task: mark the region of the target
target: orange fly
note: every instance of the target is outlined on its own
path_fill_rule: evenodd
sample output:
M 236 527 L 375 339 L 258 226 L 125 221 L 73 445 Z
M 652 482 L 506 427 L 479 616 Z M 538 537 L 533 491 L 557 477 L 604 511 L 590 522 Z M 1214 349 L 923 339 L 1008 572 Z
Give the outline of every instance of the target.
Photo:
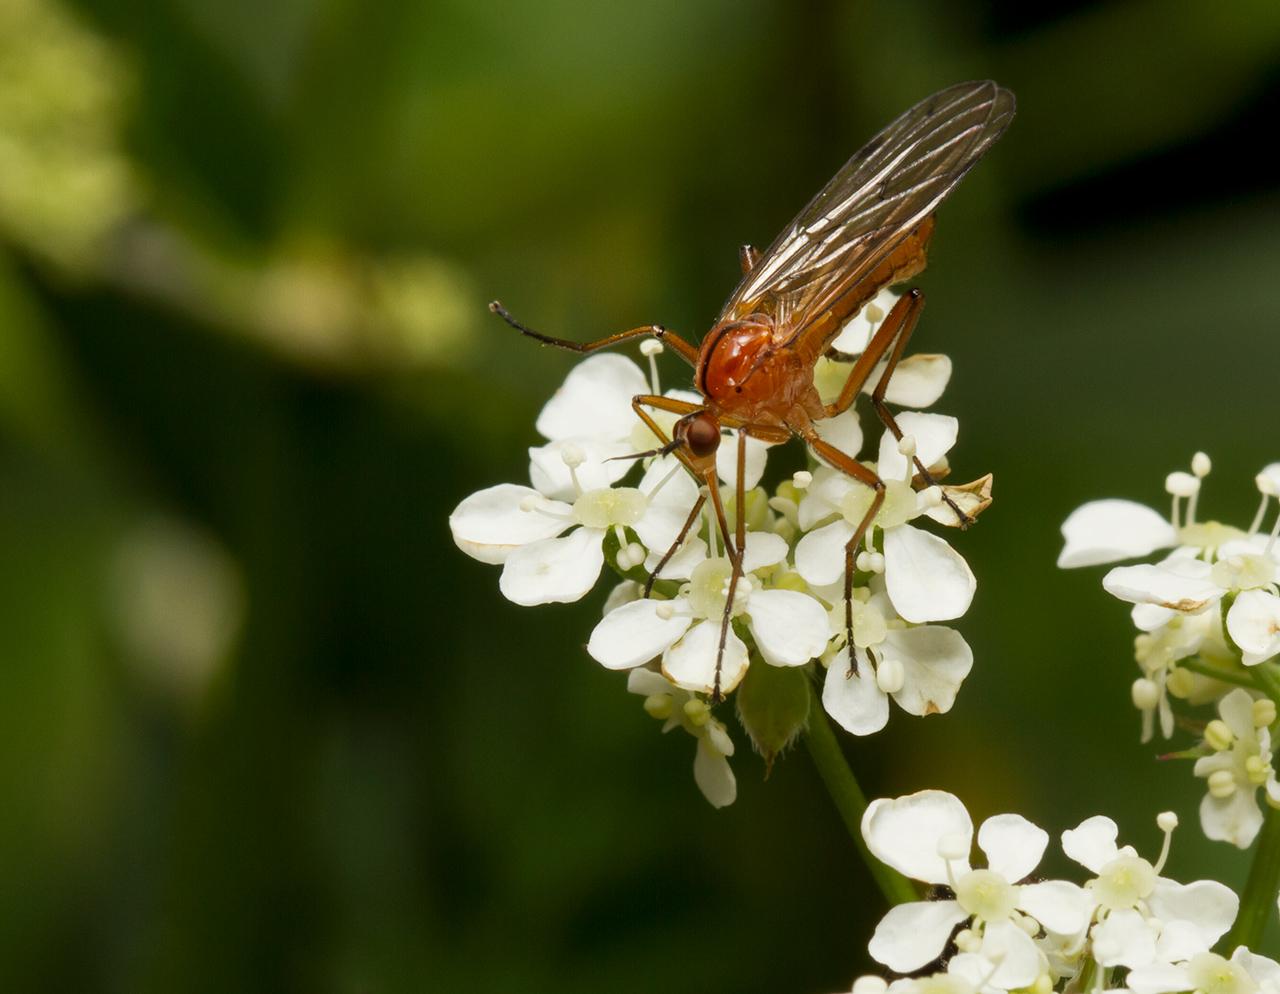
M 988 80 L 952 85 L 917 104 L 887 126 L 850 159 L 762 254 L 748 245 L 739 250 L 743 277 L 698 348 L 658 324 L 633 328 L 590 343 L 578 343 L 541 334 L 516 321 L 497 300 L 489 308 L 522 333 L 544 344 L 585 354 L 648 335 L 665 342 L 693 367 L 701 405 L 651 394 L 633 397 L 634 411 L 665 444 L 656 452 L 673 452 L 705 487 L 676 541 L 650 577 L 646 597 L 666 561 L 683 542 L 709 494 L 732 570 L 721 628 L 712 700 L 721 698 L 720 673 L 745 544 L 745 514 L 738 513 L 732 535 L 719 489 L 715 460 L 723 429 L 738 429 L 736 508 L 744 507 L 743 466 L 747 436 L 776 444 L 800 436 L 822 460 L 872 489 L 874 498 L 846 547 L 844 592 L 847 645 L 853 647 L 851 594 L 856 550 L 884 500 L 885 484 L 873 470 L 821 439 L 813 423 L 848 410 L 884 357 L 888 363 L 871 393 L 872 407 L 898 440 L 903 436 L 883 397 L 919 316 L 924 298 L 915 287 L 899 298 L 853 366 L 836 401 L 823 404 L 814 383 L 815 363 L 829 353 L 843 323 L 886 287 L 905 282 L 924 269 L 936 208 L 1006 129 L 1016 112 L 1013 93 Z M 652 409 L 680 415 L 669 439 L 652 415 Z M 917 457 L 915 464 L 925 483 L 934 481 Z M 962 525 L 968 519 L 951 503 Z

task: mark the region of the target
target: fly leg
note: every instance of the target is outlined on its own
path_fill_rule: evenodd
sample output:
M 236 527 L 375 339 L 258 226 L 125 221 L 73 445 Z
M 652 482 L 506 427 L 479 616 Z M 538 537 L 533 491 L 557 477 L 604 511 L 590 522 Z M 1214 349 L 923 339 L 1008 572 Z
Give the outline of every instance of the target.
M 857 674 L 857 667 L 853 634 L 852 591 L 856 551 L 880 508 L 885 496 L 885 484 L 876 473 L 852 457 L 821 439 L 812 425 L 805 425 L 799 431 L 816 453 L 833 466 L 873 490 L 872 502 L 845 547 L 844 608 L 847 647 L 851 674 Z
M 736 516 L 733 547 L 730 548 L 727 524 L 719 496 L 717 471 L 713 465 L 707 472 L 708 484 L 717 513 L 724 543 L 731 562 L 731 574 L 721 622 L 711 701 L 712 705 L 718 704 L 722 698 L 721 685 L 724 654 L 731 623 L 739 581 L 743 574 L 743 555 L 745 547 L 745 467 L 746 433 L 740 431 L 737 438 L 737 464 L 735 486 L 735 502 Z
M 923 308 L 923 296 L 919 288 L 912 288 L 896 302 L 855 364 L 837 400 L 825 408 L 827 418 L 841 413 L 850 407 L 882 359 L 888 354 L 885 368 L 871 394 L 871 403 L 879 418 L 896 439 L 901 441 L 904 435 L 884 399 L 889 382 L 903 354 Z M 956 515 L 963 529 L 973 522 L 944 491 L 941 497 Z M 912 456 L 915 466 L 928 486 L 934 486 L 938 483 L 918 456 Z
M 679 336 L 660 325 L 647 325 L 626 330 L 592 342 L 582 343 L 554 337 L 534 330 L 515 319 L 500 302 L 495 300 L 489 304 L 490 311 L 500 317 L 509 325 L 529 337 L 543 344 L 583 354 L 587 354 L 634 339 L 650 336 L 670 345 L 679 356 L 691 365 L 696 366 L 698 354 L 697 348 Z

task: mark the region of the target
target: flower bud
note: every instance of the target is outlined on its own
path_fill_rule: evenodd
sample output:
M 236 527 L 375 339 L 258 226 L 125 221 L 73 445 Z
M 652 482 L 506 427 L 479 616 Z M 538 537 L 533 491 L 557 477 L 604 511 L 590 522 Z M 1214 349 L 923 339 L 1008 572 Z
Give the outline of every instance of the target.
M 1231 747 L 1234 737 L 1229 727 L 1220 719 L 1213 719 L 1206 725 L 1204 738 L 1207 745 L 1216 751 L 1225 751 Z
M 1160 694 L 1159 688 L 1155 682 L 1146 678 L 1137 678 L 1131 688 L 1131 695 L 1135 707 L 1142 711 L 1149 711 L 1155 709 L 1158 705 Z
M 1235 793 L 1236 787 L 1234 778 L 1231 772 L 1227 770 L 1218 770 L 1209 775 L 1207 784 L 1209 793 L 1216 798 L 1223 799 L 1231 797 Z
M 1195 688 L 1195 676 L 1190 671 L 1183 668 L 1177 668 L 1172 670 L 1166 680 L 1166 690 L 1175 697 L 1182 699 L 1188 698 Z
M 876 681 L 880 690 L 887 694 L 895 694 L 903 688 L 905 681 L 905 670 L 901 661 L 891 658 L 885 658 L 880 664 L 876 671 Z

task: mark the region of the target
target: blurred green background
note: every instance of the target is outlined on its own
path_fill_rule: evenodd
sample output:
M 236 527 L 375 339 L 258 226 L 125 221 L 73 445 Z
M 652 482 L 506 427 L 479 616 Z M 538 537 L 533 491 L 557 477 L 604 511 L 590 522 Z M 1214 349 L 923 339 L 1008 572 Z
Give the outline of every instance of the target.
M 941 212 L 916 349 L 949 352 L 958 371 L 939 409 L 961 416 L 958 474 L 996 473 L 996 506 L 957 542 L 981 581 L 963 625 L 978 662 L 951 715 L 920 722 L 896 713 L 887 733 L 846 746 L 870 793 L 948 787 L 979 816 L 1016 809 L 1056 833 L 1101 810 L 1148 856 L 1157 850 L 1156 811 L 1181 813 L 1170 872 L 1243 882 L 1245 856 L 1199 836 L 1191 771 L 1138 744 L 1128 613 L 1099 589 L 1100 571 L 1056 572 L 1059 522 L 1086 498 L 1124 495 L 1163 507 L 1162 477 L 1203 447 L 1216 461 L 1201 508 L 1247 523 L 1256 469 L 1278 457 L 1280 182 L 1269 145 L 1280 108 L 1280 5 L 1258 2 L 695 2 L 240 0 L 0 0 L 0 986 L 33 992 L 821 992 L 848 988 L 882 904 L 800 750 L 764 781 L 737 728 L 739 802 L 717 813 L 695 791 L 688 738 L 667 736 L 581 648 L 602 600 L 525 611 L 498 596 L 497 573 L 454 550 L 444 519 L 462 495 L 525 474 L 534 414 L 572 361 L 517 339 L 483 309 L 497 295 L 532 324 L 578 340 L 652 320 L 699 337 L 736 280 L 739 243 L 764 244 L 863 141 L 916 99 L 961 78 L 996 77 L 1020 98 L 1014 128 Z

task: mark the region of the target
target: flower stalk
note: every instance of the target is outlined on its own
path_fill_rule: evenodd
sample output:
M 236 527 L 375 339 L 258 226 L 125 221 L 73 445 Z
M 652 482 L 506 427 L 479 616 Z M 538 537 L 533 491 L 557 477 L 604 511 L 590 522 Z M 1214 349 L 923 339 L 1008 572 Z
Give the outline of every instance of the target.
M 821 779 L 838 811 L 859 853 L 890 906 L 918 901 L 921 897 L 911 882 L 897 871 L 879 861 L 868 848 L 861 831 L 861 820 L 867 808 L 867 801 L 843 753 L 822 705 L 811 684 L 809 693 L 814 694 L 809 713 L 809 722 L 805 737 L 806 745 Z
M 1242 945 L 1255 949 L 1260 942 L 1272 909 L 1276 906 L 1277 891 L 1280 887 L 1280 811 L 1268 805 L 1254 857 L 1242 896 L 1239 914 L 1222 944 L 1223 951 L 1228 953 Z

